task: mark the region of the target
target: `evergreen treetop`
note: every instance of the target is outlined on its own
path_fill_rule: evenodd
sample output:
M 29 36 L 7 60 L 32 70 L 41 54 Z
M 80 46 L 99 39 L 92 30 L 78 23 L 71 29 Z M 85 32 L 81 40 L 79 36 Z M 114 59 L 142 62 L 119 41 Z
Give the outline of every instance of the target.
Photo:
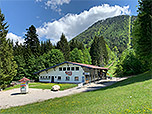
M 70 47 L 66 38 L 64 37 L 66 36 L 62 33 L 61 37 L 59 42 L 57 42 L 57 49 L 60 49 L 63 53 L 66 61 L 70 59 L 69 58 Z
M 12 80 L 14 76 L 15 76 L 17 72 L 16 68 L 17 68 L 16 62 L 14 60 L 13 52 L 13 48 L 10 40 L 8 39 L 7 41 L 6 36 L 8 31 L 7 27 L 8 29 L 7 23 L 3 21 L 5 21 L 5 17 L 4 16 L 1 12 L 1 9 L 0 11 L 0 89 L 4 89 Z
M 138 58 L 148 67 L 150 67 L 152 64 L 152 34 L 152 1 L 150 0 L 139 0 L 139 6 L 138 11 L 139 13 L 136 21 L 135 21 L 132 35 L 133 37 L 133 47 Z
M 40 53 L 40 41 L 39 43 L 38 35 L 36 33 L 36 28 L 32 25 L 28 28 L 30 29 L 25 29 L 27 30 L 27 34 L 25 34 L 25 44 L 26 48 L 29 48 L 31 50 L 32 54 L 35 54 L 33 55 L 38 56 Z
M 108 54 L 106 46 L 106 43 L 103 37 L 99 37 L 95 36 L 95 37 L 92 44 L 90 49 L 90 53 L 92 61 L 93 66 L 94 65 L 103 66 L 107 64 L 108 60 Z

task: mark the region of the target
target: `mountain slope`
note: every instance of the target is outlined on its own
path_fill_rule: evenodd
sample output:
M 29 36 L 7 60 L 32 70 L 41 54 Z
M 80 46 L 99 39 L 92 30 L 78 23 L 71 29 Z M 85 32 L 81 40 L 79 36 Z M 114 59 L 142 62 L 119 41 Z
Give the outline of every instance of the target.
M 130 34 L 132 30 L 132 25 L 133 21 L 137 18 L 134 16 L 131 17 L 127 15 L 122 15 L 120 16 L 115 17 L 111 18 L 107 18 L 109 19 L 99 21 L 94 24 L 86 30 L 74 38 L 73 40 L 77 40 L 81 42 L 82 42 L 88 46 L 90 46 L 92 42 L 95 35 L 99 36 L 103 36 L 104 38 L 111 50 L 113 50 L 118 53 L 122 53 L 124 49 L 126 49 L 129 42 Z M 118 51 L 120 52 L 117 52 Z

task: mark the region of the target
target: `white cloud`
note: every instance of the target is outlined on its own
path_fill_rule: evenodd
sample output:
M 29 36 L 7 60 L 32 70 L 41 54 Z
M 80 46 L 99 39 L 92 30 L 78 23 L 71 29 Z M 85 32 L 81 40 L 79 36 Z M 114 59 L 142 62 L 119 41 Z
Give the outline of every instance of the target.
M 25 40 L 21 38 L 21 37 L 16 35 L 12 33 L 8 33 L 6 37 L 6 38 L 10 38 L 8 39 L 13 40 L 14 44 L 16 44 L 14 43 L 18 41 L 20 45 L 20 43 L 22 43 L 22 45 Z
M 61 12 L 61 8 L 58 6 L 60 6 L 64 4 L 69 4 L 71 0 L 47 0 L 49 1 L 45 2 L 45 4 L 47 7 L 51 7 L 51 9 L 60 13 Z
M 43 0 L 34 0 L 37 2 L 41 2 Z
M 46 3 L 47 6 L 54 5 L 56 6 L 57 5 L 69 4 L 71 0 L 48 0 Z
M 117 5 L 113 6 L 109 6 L 108 4 L 103 4 L 105 5 L 97 6 L 96 6 L 92 8 L 87 11 L 83 11 L 82 13 L 78 14 L 68 14 L 60 19 L 53 22 L 44 23 L 44 25 L 38 28 L 37 29 L 37 33 L 39 36 L 40 37 L 44 37 L 48 39 L 51 39 L 53 43 L 57 43 L 55 42 L 59 41 L 61 35 L 63 32 L 68 40 L 69 40 L 77 35 L 86 29 L 91 25 L 99 20 L 105 19 L 111 17 L 117 16 L 119 15 L 130 14 L 129 7 L 130 6 L 127 6 L 121 7 Z

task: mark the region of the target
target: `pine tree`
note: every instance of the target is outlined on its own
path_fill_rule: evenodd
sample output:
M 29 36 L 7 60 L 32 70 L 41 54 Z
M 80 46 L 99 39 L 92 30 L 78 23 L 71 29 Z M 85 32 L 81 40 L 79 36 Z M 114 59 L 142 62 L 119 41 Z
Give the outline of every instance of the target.
M 45 52 L 45 48 L 44 43 L 42 40 L 40 44 L 41 50 L 41 54 L 42 56 Z
M 41 52 L 42 56 L 44 53 L 48 53 L 50 51 L 52 51 L 50 50 L 54 48 L 50 40 L 46 40 L 48 41 L 41 41 Z
M 23 48 L 24 46 L 23 45 L 18 43 L 18 42 L 19 41 L 15 42 L 15 46 L 13 48 L 14 52 L 14 56 L 23 55 L 24 53 L 24 49 Z
M 46 53 L 52 50 L 50 49 L 53 49 L 53 46 L 50 40 L 47 40 L 46 43 L 46 51 L 47 49 Z
M 37 59 L 36 60 L 34 55 L 33 55 L 32 54 L 26 63 L 26 67 L 25 68 L 27 69 L 26 73 L 26 77 L 32 80 L 38 80 L 38 76 L 36 75 L 34 75 L 34 73 L 43 69 L 44 69 L 44 68 L 43 64 L 40 64 L 37 57 Z M 43 68 L 42 69 L 42 67 L 43 67 Z
M 90 53 L 92 61 L 93 66 L 94 65 L 103 66 L 106 64 L 107 64 L 108 60 L 108 54 L 106 46 L 106 43 L 103 37 L 99 37 L 95 36 L 95 37 L 92 44 L 90 49 Z
M 152 64 L 152 1 L 150 0 L 139 0 L 139 6 L 138 11 L 139 13 L 137 17 L 137 20 L 135 21 L 132 35 L 133 37 L 133 47 L 135 51 L 135 52 L 138 57 L 146 66 L 150 67 Z
M 64 34 L 62 34 L 60 40 L 57 44 L 57 49 L 60 49 L 63 53 L 66 61 L 69 60 L 69 55 L 70 49 L 67 39 L 66 39 Z
M 14 59 L 16 62 L 18 66 L 17 69 L 17 75 L 12 79 L 18 81 L 20 79 L 26 76 L 26 74 L 27 70 L 25 66 L 26 66 L 26 63 L 23 55 L 19 54 L 21 55 L 16 55 L 14 58 Z
M 83 43 L 78 41 L 79 40 L 72 39 L 70 42 L 70 48 L 71 52 L 74 48 L 77 48 L 81 50 L 85 49 Z
M 40 43 L 38 37 L 38 35 L 36 33 L 36 28 L 32 25 L 28 28 L 30 29 L 25 29 L 27 30 L 27 34 L 25 34 L 25 44 L 26 48 L 29 48 L 31 50 L 32 54 L 36 56 L 40 55 Z
M 4 89 L 8 83 L 9 84 L 12 80 L 14 76 L 15 76 L 17 72 L 16 68 L 17 68 L 16 62 L 14 60 L 13 52 L 13 48 L 10 42 L 10 40 L 8 40 L 7 41 L 6 36 L 8 32 L 8 28 L 7 30 L 8 27 L 6 22 L 4 22 L 5 18 L 3 14 L 1 13 L 1 9 L 0 11 L 0 89 Z

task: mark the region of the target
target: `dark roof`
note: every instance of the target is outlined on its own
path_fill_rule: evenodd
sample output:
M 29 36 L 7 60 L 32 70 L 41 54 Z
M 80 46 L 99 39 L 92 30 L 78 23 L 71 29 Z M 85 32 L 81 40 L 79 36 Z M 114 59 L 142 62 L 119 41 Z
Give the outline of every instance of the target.
M 42 70 L 34 73 L 35 74 L 42 73 L 40 72 L 46 71 L 52 68 L 54 68 L 61 65 L 66 63 L 80 66 L 92 69 L 97 69 L 108 70 L 108 68 L 101 67 L 92 65 L 85 64 L 73 62 L 66 61 L 61 63 L 60 63 L 50 67 Z

